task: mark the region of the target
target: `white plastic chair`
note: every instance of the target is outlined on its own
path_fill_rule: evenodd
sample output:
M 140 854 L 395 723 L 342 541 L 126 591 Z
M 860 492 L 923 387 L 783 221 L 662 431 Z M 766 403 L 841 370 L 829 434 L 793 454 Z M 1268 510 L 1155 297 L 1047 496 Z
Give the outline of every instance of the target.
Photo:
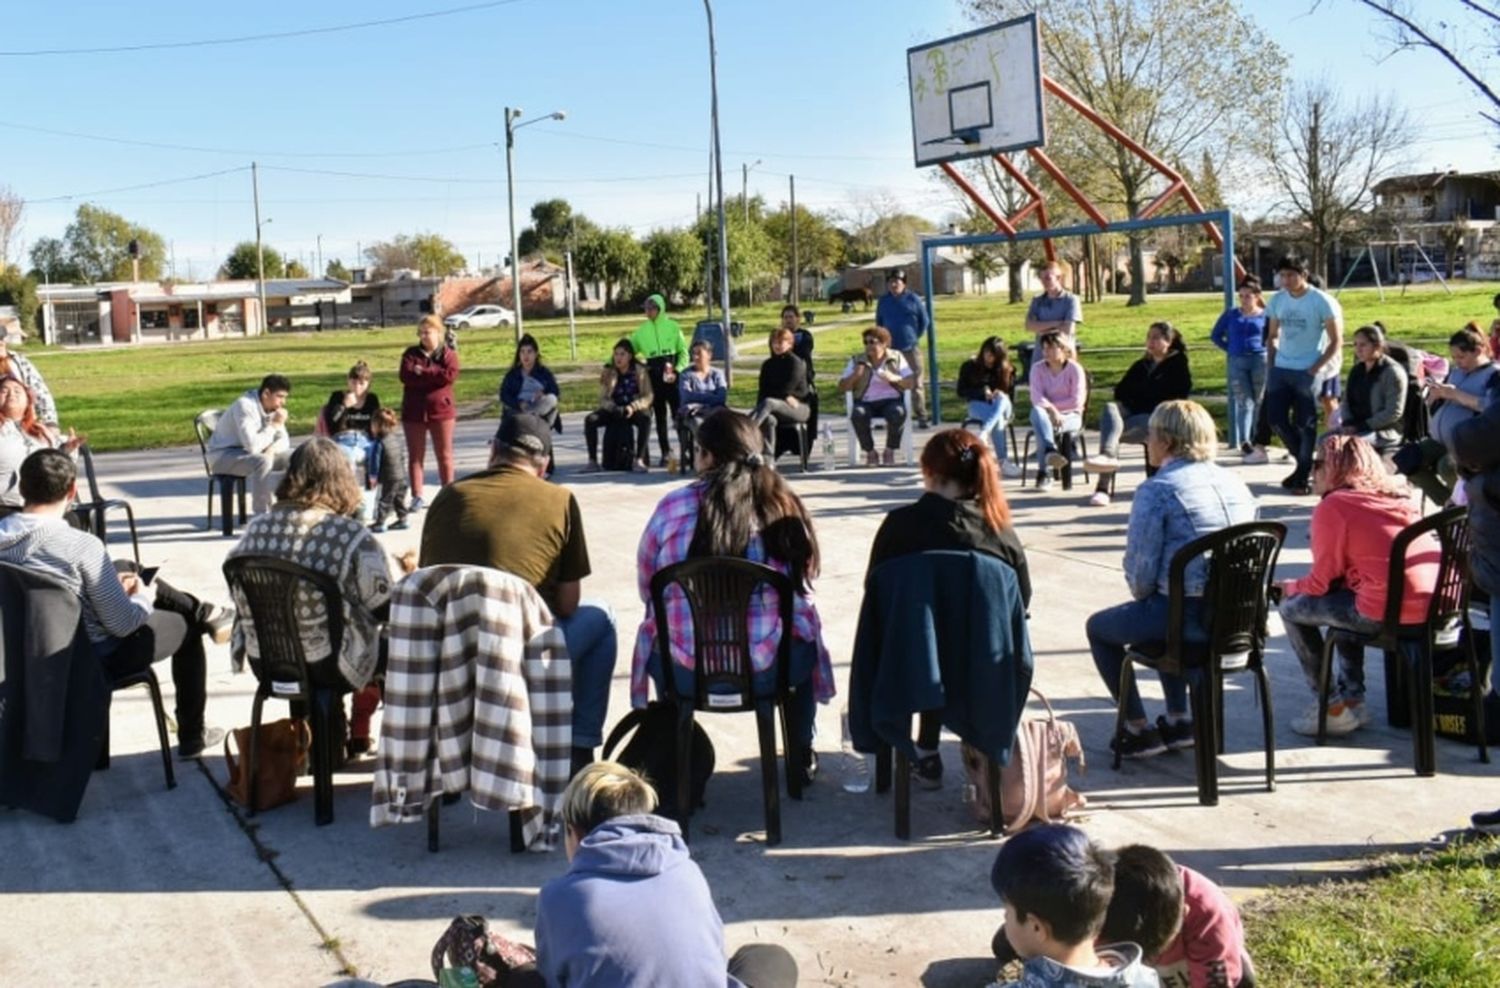
M 911 466 L 915 461 L 913 434 L 914 424 L 912 405 L 912 392 L 904 389 L 901 393 L 906 416 L 901 443 L 901 449 L 904 463 Z M 849 452 L 848 461 L 851 467 L 859 466 L 860 449 L 852 421 L 854 398 L 852 392 L 844 392 L 846 411 L 845 428 Z M 875 427 L 885 428 L 885 419 L 872 418 L 872 432 Z

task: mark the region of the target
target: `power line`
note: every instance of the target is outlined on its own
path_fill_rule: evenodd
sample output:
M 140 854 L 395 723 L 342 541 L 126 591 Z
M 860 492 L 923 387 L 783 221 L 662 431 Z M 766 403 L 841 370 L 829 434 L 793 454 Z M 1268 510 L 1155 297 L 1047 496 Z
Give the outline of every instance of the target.
M 89 54 L 109 54 L 183 48 L 219 46 L 320 35 L 385 26 L 443 17 L 515 4 L 523 0 L 488 0 L 490 1 L 422 13 L 321 27 L 229 37 L 170 42 L 157 42 L 115 46 L 21 50 L 0 50 L 0 57 L 32 57 Z
M 264 170 L 336 177 L 395 181 L 449 184 L 473 184 L 504 185 L 504 179 L 492 179 L 390 174 L 265 165 Z M 571 178 L 567 177 L 519 180 L 516 184 L 574 184 L 638 182 L 700 178 L 700 172 L 586 178 L 582 177 Z
M 108 136 L 5 121 L 0 121 L 0 127 L 30 132 L 122 145 L 166 150 L 233 155 L 252 158 L 273 157 L 304 158 L 373 158 L 443 154 L 490 148 L 496 146 L 494 141 L 452 147 L 402 151 L 370 152 L 323 152 L 263 151 L 178 144 Z
M 88 192 L 29 199 L 24 201 L 29 205 L 83 199 L 123 192 L 133 191 L 189 182 L 249 171 L 249 166 L 238 167 L 201 174 Z
M 896 155 L 861 155 L 796 153 L 779 151 L 727 149 L 724 153 L 728 155 L 799 159 L 862 161 L 906 161 L 908 156 Z M 584 140 L 605 143 L 699 153 L 705 148 L 585 134 L 569 129 L 560 129 L 545 130 L 547 137 Z

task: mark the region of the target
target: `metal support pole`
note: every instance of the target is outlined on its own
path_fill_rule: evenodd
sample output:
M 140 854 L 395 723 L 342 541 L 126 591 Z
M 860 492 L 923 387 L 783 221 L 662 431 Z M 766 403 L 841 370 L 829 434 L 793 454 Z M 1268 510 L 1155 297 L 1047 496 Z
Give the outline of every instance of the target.
M 731 327 L 727 233 L 724 206 L 724 188 L 718 106 L 716 58 L 712 7 L 710 0 L 704 0 L 707 19 L 711 81 L 711 116 L 715 178 L 717 187 L 721 310 L 724 324 L 724 336 L 726 343 L 726 382 L 732 385 L 735 348 Z
M 791 245 L 792 267 L 792 282 L 790 290 L 790 302 L 795 306 L 800 304 L 800 267 L 795 190 L 795 175 L 789 175 L 789 187 L 791 218 Z
M 577 351 L 576 328 L 574 305 L 574 284 L 572 252 L 568 250 L 565 254 L 566 284 L 565 288 L 569 325 L 570 359 L 577 361 Z
M 523 332 L 522 325 L 523 321 L 515 213 L 514 180 L 513 176 L 514 120 L 521 115 L 521 110 L 504 107 L 506 158 L 510 260 L 515 336 L 518 342 Z
M 931 400 L 931 420 L 936 426 L 941 424 L 941 407 L 940 390 L 937 386 L 937 357 L 936 334 L 934 327 L 932 252 L 928 244 L 924 240 L 921 256 L 922 283 L 924 288 L 924 300 L 929 330 L 927 334 L 927 370 L 929 378 L 927 390 Z
M 262 237 L 262 226 L 258 188 L 258 164 L 252 161 L 252 185 L 256 234 L 257 266 L 257 290 L 260 313 L 260 331 L 263 335 L 268 332 L 268 317 L 266 305 L 264 270 L 264 257 Z M 249 336 L 249 320 L 242 320 L 242 328 L 245 335 Z

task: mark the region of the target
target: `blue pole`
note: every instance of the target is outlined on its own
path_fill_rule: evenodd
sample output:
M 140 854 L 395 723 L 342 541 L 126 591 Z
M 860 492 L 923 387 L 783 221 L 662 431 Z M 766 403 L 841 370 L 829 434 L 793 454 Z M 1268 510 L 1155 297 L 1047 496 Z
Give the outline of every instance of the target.
M 931 402 L 931 419 L 934 424 L 940 423 L 940 403 L 939 390 L 936 385 L 937 379 L 937 357 L 936 334 L 934 315 L 931 250 L 924 240 L 921 250 L 921 263 L 925 305 L 928 325 L 928 358 L 927 362 L 928 392 Z

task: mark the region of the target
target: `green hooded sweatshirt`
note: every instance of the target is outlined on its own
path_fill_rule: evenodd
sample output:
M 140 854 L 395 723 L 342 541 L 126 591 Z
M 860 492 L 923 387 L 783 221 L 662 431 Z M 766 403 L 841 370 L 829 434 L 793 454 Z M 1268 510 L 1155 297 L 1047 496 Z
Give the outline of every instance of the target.
M 665 300 L 661 294 L 653 294 L 648 299 L 657 307 L 658 315 L 654 320 L 648 319 L 635 329 L 630 338 L 639 359 L 646 360 L 659 357 L 668 357 L 672 359 L 676 368 L 686 368 L 689 363 L 689 354 L 686 340 L 678 323 L 667 317 Z

